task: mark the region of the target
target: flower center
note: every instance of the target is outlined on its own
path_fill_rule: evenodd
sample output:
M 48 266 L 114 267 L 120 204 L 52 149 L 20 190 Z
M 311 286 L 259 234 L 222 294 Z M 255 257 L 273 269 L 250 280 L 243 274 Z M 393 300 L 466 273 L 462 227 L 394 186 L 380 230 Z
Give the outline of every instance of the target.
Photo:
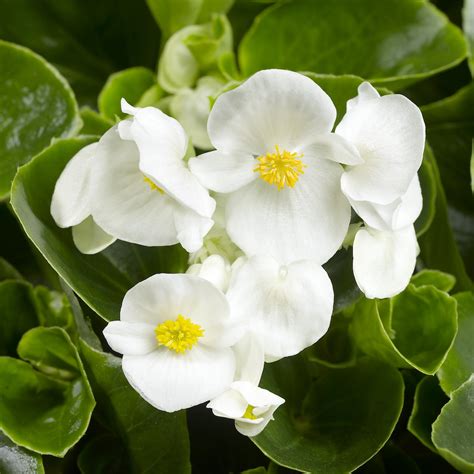
M 184 317 L 180 314 L 175 321 L 172 320 L 168 320 L 158 325 L 155 329 L 156 338 L 158 343 L 177 353 L 183 353 L 193 347 L 197 343 L 198 339 L 204 335 L 204 330 L 199 325 L 195 324 L 189 319 Z
M 280 190 L 287 186 L 294 187 L 301 174 L 304 174 L 304 168 L 307 166 L 300 159 L 304 155 L 284 150 L 281 152 L 278 146 L 275 146 L 275 152 L 264 155 L 257 158 L 259 163 L 254 169 L 255 172 L 259 172 L 262 179 L 268 183 L 276 186 Z
M 149 178 L 145 176 L 144 177 L 145 184 L 146 182 L 152 190 L 156 190 L 157 191 L 161 194 L 164 194 L 164 190 L 158 186 Z
M 255 407 L 249 404 L 246 409 L 245 414 L 244 412 L 243 418 L 244 418 L 252 420 L 258 419 L 256 418 L 258 417 L 253 414 L 253 411 Z

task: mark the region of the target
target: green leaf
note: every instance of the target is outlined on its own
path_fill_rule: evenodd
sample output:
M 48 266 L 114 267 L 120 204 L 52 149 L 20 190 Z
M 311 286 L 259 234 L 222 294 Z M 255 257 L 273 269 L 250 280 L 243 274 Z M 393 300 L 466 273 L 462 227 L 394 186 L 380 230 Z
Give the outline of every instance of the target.
M 315 344 L 309 348 L 307 354 L 310 359 L 328 367 L 347 367 L 355 364 L 356 357 L 356 347 L 353 340 L 350 336 L 348 328 L 351 321 L 349 317 L 344 312 L 333 314 L 330 326 L 326 334 Z
M 275 420 L 270 422 L 264 431 L 253 440 L 266 455 L 279 464 L 302 471 L 321 472 L 327 474 L 353 471 L 373 456 L 386 442 L 394 428 L 402 409 L 404 385 L 402 377 L 397 370 L 378 362 L 366 359 L 360 361 L 356 367 L 328 370 L 315 380 L 302 404 L 300 413 L 294 413 L 286 403 L 275 412 Z M 264 376 L 264 387 L 286 398 L 285 392 L 277 382 L 277 374 L 280 369 L 280 362 L 267 365 Z M 287 374 L 280 374 L 278 378 L 282 379 Z
M 135 105 L 141 97 L 156 81 L 155 74 L 152 70 L 142 67 L 134 67 L 112 74 L 107 80 L 98 98 L 98 104 L 99 110 L 103 116 L 112 121 L 115 121 L 117 117 L 124 119 L 125 115 L 121 110 L 121 99 L 125 98 L 130 104 Z
M 353 314 L 352 334 L 361 350 L 367 354 L 397 367 L 413 367 L 426 374 L 434 374 L 444 361 L 456 335 L 457 327 L 457 321 L 456 300 L 444 292 L 439 290 L 432 286 L 425 286 L 417 287 L 411 284 L 403 292 L 389 300 L 369 300 L 365 299 L 358 302 Z
M 118 242 L 99 254 L 93 255 L 84 255 L 77 250 L 72 240 L 70 229 L 60 229 L 54 222 L 50 214 L 50 203 L 55 183 L 69 159 L 83 147 L 95 140 L 88 137 L 57 141 L 28 164 L 20 169 L 12 187 L 12 206 L 26 233 L 49 263 L 66 282 L 94 311 L 107 320 L 118 319 L 121 303 L 126 291 L 140 281 L 155 273 L 164 272 L 170 273 L 184 271 L 187 265 L 187 253 L 179 246 L 154 248 Z
M 432 376 L 426 376 L 418 384 L 415 392 L 413 408 L 409 418 L 407 428 L 422 444 L 436 453 L 436 449 L 431 439 L 432 425 L 439 415 L 442 408 L 446 403 L 448 399 L 440 387 L 437 378 Z
M 24 335 L 18 347 L 19 356 L 30 363 L 7 357 L 0 357 L 0 424 L 1 430 L 17 444 L 43 454 L 49 454 L 62 457 L 83 435 L 87 429 L 95 402 L 81 362 L 74 346 L 65 331 L 59 328 L 43 328 L 39 327 L 31 330 Z
M 13 281 L 0 282 L 0 355 L 16 356 L 16 350 L 18 343 L 25 332 L 38 325 L 38 319 L 36 314 L 32 287 L 27 282 Z
M 128 472 L 129 467 L 127 463 L 125 452 L 121 448 L 121 441 L 114 436 L 105 434 L 96 437 L 89 441 L 79 455 L 77 464 L 82 474 L 106 474 Z
M 3 474 L 43 474 L 45 473 L 41 456 L 16 445 L 3 434 L 0 431 L 0 472 Z
M 33 289 L 35 306 L 41 326 L 48 327 L 56 326 L 64 329 L 74 341 L 76 331 L 75 322 L 69 302 L 66 295 L 55 291 L 51 291 L 47 288 L 42 286 L 38 286 Z
M 69 0 L 65 2 L 54 0 L 0 0 L 0 38 L 29 47 L 55 65 L 68 80 L 82 104 L 94 105 L 102 84 L 113 71 L 133 66 L 154 67 L 159 49 L 160 33 L 146 5 L 145 0 L 102 0 L 98 2 L 94 0 Z
M 49 145 L 53 138 L 72 136 L 80 127 L 80 120 L 74 96 L 68 84 L 58 72 L 42 58 L 23 47 L 0 41 L 0 87 L 1 93 L 0 100 L 0 200 L 8 197 L 12 180 L 18 167 L 28 161 L 36 154 Z M 3 18 L 2 23 L 7 20 Z
M 449 395 L 470 377 L 474 372 L 474 296 L 472 292 L 464 292 L 454 296 L 458 304 L 458 331 L 452 347 L 448 353 L 445 361 L 437 373 L 442 388 Z
M 469 290 L 473 288 L 472 282 L 466 272 L 463 261 L 459 253 L 451 228 L 448 217 L 445 193 L 440 178 L 440 174 L 434 157 L 428 146 L 425 151 L 425 159 L 430 163 L 436 183 L 436 195 L 435 214 L 429 228 L 418 240 L 421 249 L 420 258 L 426 267 L 440 270 L 453 275 L 456 279 L 456 284 L 454 288 L 457 291 Z
M 474 82 L 452 96 L 423 107 L 422 110 L 427 127 L 427 138 L 433 150 L 439 169 L 439 175 L 446 197 L 449 210 L 449 218 L 467 270 L 474 278 L 474 199 L 472 194 L 470 169 L 472 150 L 472 140 L 474 136 Z
M 422 210 L 415 223 L 415 228 L 418 238 L 428 230 L 432 223 L 436 212 L 437 184 L 433 163 L 429 156 L 429 149 L 425 148 L 423 161 L 418 173 L 423 199 L 423 205 Z
M 473 58 L 474 48 L 474 0 L 464 0 L 464 6 L 462 11 L 463 27 L 464 32 L 467 40 L 468 46 L 468 50 L 469 62 L 471 71 L 474 71 L 474 62 Z
M 99 136 L 102 135 L 110 128 L 115 124 L 111 121 L 105 118 L 94 110 L 89 107 L 82 107 L 80 111 L 80 115 L 83 122 L 83 125 L 80 131 L 80 134 L 85 135 L 95 135 Z
M 414 460 L 410 457 L 401 449 L 396 445 L 389 441 L 379 453 L 367 463 L 355 471 L 354 472 L 358 474 L 383 474 L 392 473 L 415 474 L 422 474 Z
M 436 270 L 424 269 L 414 275 L 411 279 L 411 283 L 417 287 L 431 285 L 444 292 L 448 292 L 454 287 L 456 280 L 452 275 Z
M 98 404 L 98 410 L 101 414 L 103 420 L 114 433 L 120 436 L 126 449 L 133 473 L 158 472 L 165 474 L 179 474 L 191 472 L 189 460 L 189 442 L 187 433 L 185 412 L 168 413 L 162 412 L 154 408 L 141 398 L 139 394 L 129 385 L 122 372 L 120 358 L 93 349 L 81 340 L 80 346 L 86 370 L 89 376 Z
M 147 0 L 147 3 L 156 21 L 159 25 L 164 34 L 165 38 L 169 38 L 172 34 L 186 26 L 198 23 L 204 23 L 210 20 L 213 14 L 220 13 L 226 13 L 235 1 L 233 0 Z
M 438 451 L 445 459 L 457 469 L 462 472 L 470 473 L 474 471 L 474 444 L 472 441 L 474 438 L 474 424 L 470 415 L 474 412 L 474 375 L 472 377 L 452 393 L 451 399 L 443 408 L 437 420 L 433 423 L 432 430 L 432 440 Z
M 18 280 L 22 280 L 23 278 L 21 274 L 7 261 L 4 258 L 0 257 L 0 281 L 10 279 Z
M 323 0 L 302 0 L 292 2 L 278 3 L 257 17 L 252 27 L 242 41 L 239 50 L 239 61 L 244 75 L 248 76 L 261 69 L 278 68 L 300 71 L 310 71 L 327 74 L 353 74 L 393 89 L 445 70 L 461 62 L 466 55 L 465 41 L 459 29 L 447 21 L 446 17 L 428 2 L 416 0 L 340 0 L 336 3 Z

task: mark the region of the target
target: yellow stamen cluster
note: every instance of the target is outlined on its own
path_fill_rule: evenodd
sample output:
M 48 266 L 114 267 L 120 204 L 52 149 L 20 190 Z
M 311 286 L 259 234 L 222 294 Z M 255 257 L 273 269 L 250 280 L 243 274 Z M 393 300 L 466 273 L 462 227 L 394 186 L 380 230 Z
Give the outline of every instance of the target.
M 144 177 L 145 184 L 146 182 L 152 190 L 156 190 L 157 191 L 161 194 L 164 194 L 164 190 L 158 186 L 149 178 L 145 176 Z
M 255 407 L 251 405 L 248 405 L 244 414 L 243 417 L 244 418 L 252 420 L 258 419 L 256 418 L 258 417 L 253 414 L 253 411 Z
M 284 150 L 281 152 L 278 146 L 275 146 L 275 153 L 268 153 L 257 158 L 259 165 L 253 170 L 260 173 L 260 177 L 269 184 L 274 185 L 280 190 L 287 186 L 294 187 L 301 174 L 304 174 L 304 168 L 307 166 L 300 159 L 304 155 Z
M 168 320 L 158 325 L 155 329 L 156 338 L 158 343 L 177 353 L 183 353 L 193 347 L 197 343 L 198 339 L 204 335 L 204 330 L 199 325 L 195 324 L 189 319 L 184 317 L 180 314 L 176 320 Z

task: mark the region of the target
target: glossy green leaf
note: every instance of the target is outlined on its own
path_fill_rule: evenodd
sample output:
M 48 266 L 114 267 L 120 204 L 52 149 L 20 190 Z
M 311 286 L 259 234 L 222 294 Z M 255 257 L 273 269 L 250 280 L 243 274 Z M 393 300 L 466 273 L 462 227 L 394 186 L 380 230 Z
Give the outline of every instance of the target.
M 420 442 L 436 453 L 436 449 L 431 439 L 432 425 L 439 415 L 443 406 L 445 405 L 448 399 L 440 387 L 437 378 L 432 376 L 427 376 L 420 381 L 416 388 L 412 412 L 409 418 L 407 428 Z
M 39 327 L 31 330 L 25 334 L 19 344 L 18 351 L 21 360 L 5 357 L 0 357 L 0 424 L 0 429 L 17 444 L 43 454 L 51 454 L 55 456 L 63 456 L 83 435 L 87 429 L 95 402 L 81 362 L 74 346 L 65 331 L 59 328 L 45 328 Z
M 337 113 L 336 125 L 340 121 L 346 111 L 346 104 L 348 100 L 357 96 L 358 92 L 357 90 L 359 85 L 363 82 L 363 79 L 359 77 L 351 75 L 342 75 L 338 76 L 329 74 L 318 74 L 310 72 L 306 72 L 305 75 L 309 77 L 321 87 L 331 98 L 336 107 Z
M 74 96 L 70 87 L 62 76 L 42 58 L 23 47 L 0 41 L 0 88 L 1 92 L 0 99 L 0 199 L 5 199 L 9 194 L 11 182 L 18 167 L 26 162 L 50 144 L 53 138 L 69 136 L 77 132 L 80 127 L 80 120 Z
M 433 222 L 436 210 L 437 186 L 436 176 L 433 167 L 434 166 L 429 155 L 429 148 L 425 149 L 425 150 L 422 164 L 418 172 L 423 200 L 423 205 L 422 210 L 415 223 L 415 229 L 418 237 L 424 234 L 429 228 Z
M 421 472 L 414 460 L 396 445 L 389 441 L 379 453 L 360 468 L 353 472 L 357 474 L 386 474 L 391 473 L 396 474 L 400 473 L 407 474 L 421 474 Z
M 41 456 L 16 445 L 2 433 L 0 431 L 0 472 L 3 474 L 43 474 L 45 473 Z
M 449 68 L 462 61 L 466 54 L 466 46 L 462 33 L 428 2 L 415 0 L 340 0 L 336 3 L 323 0 L 301 0 L 279 3 L 266 10 L 258 17 L 240 45 L 239 60 L 243 73 L 248 76 L 261 69 L 276 68 L 332 74 L 354 74 L 393 89 Z
M 462 12 L 463 22 L 463 29 L 467 40 L 468 46 L 468 50 L 469 60 L 471 71 L 474 71 L 474 62 L 473 58 L 474 54 L 474 0 L 464 0 L 464 7 Z
M 432 430 L 432 440 L 438 451 L 448 462 L 461 472 L 470 473 L 474 471 L 474 444 L 472 441 L 474 438 L 474 424 L 470 415 L 474 412 L 474 375 L 472 377 L 452 393 L 451 399 L 443 408 L 437 420 L 433 423 Z
M 62 140 L 57 142 L 19 170 L 12 188 L 12 205 L 26 233 L 45 258 L 74 291 L 95 311 L 104 318 L 109 320 L 118 318 L 122 300 L 126 292 L 135 284 L 155 273 L 164 272 L 170 273 L 184 271 L 187 265 L 187 254 L 180 246 L 153 248 L 118 242 L 99 254 L 93 255 L 84 255 L 77 250 L 72 240 L 71 230 L 57 227 L 50 214 L 50 202 L 56 180 L 71 157 L 81 148 L 94 140 L 90 137 Z
M 0 281 L 8 279 L 21 280 L 23 279 L 22 275 L 6 260 L 4 258 L 0 257 Z
M 81 107 L 80 114 L 83 124 L 79 134 L 86 135 L 95 135 L 99 136 L 103 135 L 106 131 L 114 125 L 114 122 L 105 118 L 97 112 L 89 107 Z
M 55 291 L 51 291 L 47 288 L 42 286 L 38 286 L 34 288 L 34 294 L 35 306 L 41 326 L 48 327 L 56 326 L 64 329 L 74 341 L 75 331 L 76 331 L 74 319 L 70 305 L 66 295 Z
M 404 385 L 402 377 L 397 370 L 378 362 L 364 359 L 356 367 L 328 370 L 315 380 L 301 406 L 299 413 L 292 410 L 286 402 L 275 412 L 275 420 L 269 423 L 265 430 L 253 440 L 266 455 L 279 464 L 302 471 L 332 473 L 349 472 L 360 466 L 374 455 L 385 443 L 390 436 L 402 409 Z M 287 399 L 286 393 L 276 380 L 284 378 L 286 374 L 277 375 L 280 362 L 267 365 L 262 385 Z
M 456 280 L 453 276 L 443 272 L 436 270 L 424 269 L 414 275 L 411 279 L 411 283 L 417 287 L 431 285 L 442 291 L 448 292 L 454 287 Z
M 352 332 L 357 344 L 362 351 L 369 355 L 398 367 L 413 367 L 426 374 L 434 374 L 444 361 L 456 335 L 457 327 L 457 321 L 456 300 L 444 292 L 439 290 L 432 286 L 425 286 L 417 287 L 411 284 L 403 292 L 389 300 L 362 300 L 356 305 L 353 315 Z
M 465 263 L 466 268 L 472 279 L 474 275 L 474 199 L 471 187 L 470 167 L 472 151 L 472 140 L 474 136 L 474 82 L 462 89 L 452 96 L 424 107 L 422 109 L 427 128 L 427 138 L 433 150 L 439 169 L 439 175 L 446 197 L 449 210 L 449 219 L 454 232 L 455 238 Z
M 125 98 L 130 104 L 135 105 L 142 96 L 156 81 L 155 73 L 151 70 L 143 67 L 135 67 L 114 73 L 110 76 L 104 86 L 98 98 L 98 104 L 99 110 L 103 116 L 110 120 L 115 121 L 117 117 L 121 118 L 125 117 L 121 110 L 121 99 Z
M 330 327 L 325 335 L 315 344 L 309 348 L 307 354 L 309 359 L 329 367 L 346 367 L 354 365 L 356 357 L 356 347 L 353 340 L 350 336 L 348 328 L 351 320 L 343 311 L 332 316 Z
M 147 0 L 147 3 L 156 21 L 162 30 L 166 38 L 186 26 L 198 23 L 204 23 L 210 20 L 213 14 L 218 13 L 226 13 L 235 1 L 233 0 Z
M 122 448 L 121 441 L 114 436 L 105 434 L 94 438 L 88 442 L 79 455 L 77 464 L 82 474 L 101 474 L 126 473 L 129 468 L 126 458 L 126 454 Z
M 458 304 L 458 331 L 454 343 L 447 356 L 445 361 L 437 373 L 441 386 L 446 393 L 450 394 L 469 378 L 474 372 L 474 296 L 472 292 L 464 292 L 454 296 Z
M 5 281 L 0 283 L 0 355 L 16 356 L 16 350 L 18 343 L 25 332 L 38 325 L 38 319 L 36 313 L 33 293 L 33 289 L 28 283 L 19 281 Z
M 48 0 L 0 0 L 0 38 L 29 47 L 55 65 L 68 80 L 82 104 L 95 105 L 97 95 L 106 79 L 114 71 L 133 66 L 154 67 L 159 50 L 160 32 L 149 11 L 144 0 L 102 0 L 98 2 L 94 0 L 70 0 L 66 1 Z
M 420 256 L 423 263 L 426 267 L 443 271 L 452 275 L 456 278 L 456 284 L 454 288 L 457 291 L 469 290 L 473 288 L 472 282 L 466 272 L 463 261 L 460 255 L 453 235 L 448 217 L 446 198 L 440 178 L 440 173 L 437 166 L 436 161 L 429 147 L 425 151 L 425 160 L 429 162 L 436 182 L 436 194 L 435 213 L 431 225 L 424 234 L 419 237 L 418 241 L 421 249 Z
M 139 394 L 131 387 L 124 377 L 121 367 L 121 360 L 113 355 L 101 352 L 93 349 L 81 341 L 80 345 L 85 367 L 92 385 L 98 404 L 98 409 L 102 419 L 114 433 L 121 437 L 131 465 L 131 473 L 156 472 L 174 474 L 190 473 L 189 452 L 189 442 L 187 433 L 185 412 L 165 413 L 154 408 L 141 398 Z

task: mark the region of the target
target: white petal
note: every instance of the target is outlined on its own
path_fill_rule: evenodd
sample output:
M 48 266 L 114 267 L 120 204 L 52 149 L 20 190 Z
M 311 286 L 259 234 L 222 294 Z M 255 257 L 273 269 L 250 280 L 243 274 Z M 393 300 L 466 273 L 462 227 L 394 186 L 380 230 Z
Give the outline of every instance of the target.
M 57 225 L 64 228 L 73 226 L 79 224 L 90 215 L 89 194 L 88 186 L 89 184 L 89 173 L 91 166 L 91 160 L 93 157 L 98 143 L 93 143 L 82 148 L 67 164 L 56 183 L 51 203 L 51 213 Z
M 224 292 L 227 290 L 230 274 L 230 266 L 221 255 L 211 255 L 205 259 L 202 264 L 195 264 L 189 267 L 186 273 L 189 274 L 198 276 L 212 283 L 215 287 Z
M 355 278 L 359 287 L 368 298 L 386 298 L 394 296 L 404 290 L 408 284 L 416 264 L 417 246 L 416 234 L 412 225 L 404 229 L 392 232 L 380 231 L 373 229 L 360 229 L 355 237 L 353 251 L 353 266 Z
M 263 389 L 254 384 L 244 381 L 236 381 L 231 384 L 231 388 L 242 394 L 247 403 L 257 408 L 275 406 L 279 406 L 285 402 L 285 400 L 279 396 L 265 389 Z
M 142 397 L 159 410 L 170 412 L 191 407 L 207 401 L 222 393 L 231 383 L 235 369 L 235 362 L 233 353 L 231 349 L 219 349 L 206 347 L 199 344 L 190 350 L 182 354 L 178 354 L 163 348 L 158 349 L 149 354 L 142 356 L 124 356 L 122 365 L 125 376 L 131 385 L 139 392 Z
M 180 314 L 184 317 L 201 326 L 204 331 L 204 336 L 198 340 L 203 344 L 218 347 L 228 347 L 232 345 L 240 338 L 241 334 L 231 331 L 231 323 L 229 305 L 223 293 L 216 288 L 209 282 L 196 276 L 183 274 L 157 274 L 139 283 L 127 292 L 123 300 L 120 317 L 122 321 L 141 322 L 157 325 L 167 320 L 175 320 Z
M 206 406 L 211 409 L 216 416 L 233 419 L 242 417 L 247 409 L 248 404 L 243 397 L 238 391 L 230 389 L 221 394 L 212 400 Z
M 347 102 L 347 110 L 349 110 L 363 102 L 370 100 L 379 98 L 381 96 L 378 92 L 369 82 L 364 82 L 358 86 L 358 95 Z
M 152 188 L 145 181 L 145 176 L 138 170 L 138 151 L 134 142 L 121 140 L 115 126 L 100 139 L 93 162 L 93 172 L 91 178 L 92 213 L 95 221 L 105 232 L 119 239 L 138 244 L 152 246 L 170 245 L 177 243 L 176 231 L 174 219 L 174 211 L 180 205 L 169 197 Z
M 405 194 L 412 179 L 421 164 L 425 140 L 425 128 L 422 115 L 418 107 L 402 95 L 389 95 L 374 99 L 362 101 L 348 111 L 336 129 L 336 133 L 351 141 L 358 149 L 364 160 L 363 164 L 349 168 L 342 176 L 341 185 L 345 194 L 353 200 L 366 201 L 382 204 L 388 204 Z
M 315 142 L 307 146 L 301 150 L 304 156 L 308 154 L 322 159 L 326 159 L 340 163 L 350 165 L 357 165 L 363 163 L 363 161 L 357 148 L 341 136 L 334 133 L 325 133 L 315 137 Z
M 331 131 L 336 117 L 336 110 L 329 96 L 316 84 L 310 79 L 300 74 L 289 71 L 272 69 L 258 72 L 248 79 L 245 83 L 233 90 L 223 93 L 216 101 L 210 113 L 208 124 L 208 133 L 214 147 L 225 152 L 238 151 L 260 156 L 274 150 L 276 144 L 282 149 L 293 151 L 312 142 L 314 135 Z
M 322 264 L 332 257 L 341 245 L 347 232 L 350 219 L 350 204 L 341 192 L 339 182 L 342 171 L 341 166 L 328 160 L 321 160 L 305 155 L 303 160 L 307 167 L 294 187 L 280 190 L 259 178 L 243 188 L 230 195 L 226 207 L 226 229 L 231 239 L 248 255 L 271 255 L 283 264 L 302 259 L 313 259 Z
M 148 354 L 156 349 L 158 344 L 154 332 L 155 326 L 145 323 L 137 322 L 111 321 L 106 327 L 103 332 L 109 346 L 116 352 L 126 355 L 144 355 Z
M 129 130 L 139 150 L 140 157 L 139 166 L 141 172 L 148 176 L 170 195 L 183 205 L 188 207 L 204 217 L 210 217 L 215 210 L 215 203 L 206 190 L 190 172 L 183 159 L 186 153 L 188 141 L 183 128 L 174 118 L 168 116 L 158 109 L 153 107 L 135 108 L 133 121 Z
M 412 181 L 406 193 L 400 198 L 389 204 L 378 204 L 365 201 L 351 201 L 352 206 L 357 213 L 369 227 L 380 230 L 398 230 L 413 224 L 421 212 L 422 208 L 422 197 L 420 184 L 417 174 Z
M 198 179 L 203 186 L 215 192 L 226 193 L 232 192 L 244 186 L 257 178 L 258 175 L 254 172 L 256 165 L 256 160 L 252 155 L 244 153 L 234 152 L 227 153 L 219 151 L 212 151 L 190 159 L 189 164 L 190 170 Z
M 194 252 L 198 250 L 202 247 L 204 237 L 212 227 L 214 223 L 212 219 L 206 218 L 199 215 L 190 209 L 182 206 L 179 206 L 174 213 L 175 226 L 178 240 L 186 251 L 190 252 Z
M 263 257 L 252 257 L 238 269 L 232 278 L 227 296 L 231 309 L 232 318 L 247 322 L 248 327 L 259 339 L 263 345 L 265 360 L 272 361 L 279 358 L 293 355 L 313 344 L 325 334 L 329 326 L 333 305 L 333 289 L 327 273 L 317 264 L 311 261 L 299 261 L 286 266 L 280 266 L 273 258 Z
M 258 385 L 260 381 L 264 366 L 264 348 L 257 335 L 249 331 L 233 348 L 236 356 L 236 369 L 235 380 L 242 381 L 246 381 L 256 385 Z
M 89 216 L 81 223 L 72 227 L 72 236 L 75 244 L 79 251 L 85 254 L 95 254 L 103 250 L 115 242 L 116 238 L 108 234 L 104 231 L 96 224 L 91 216 Z

